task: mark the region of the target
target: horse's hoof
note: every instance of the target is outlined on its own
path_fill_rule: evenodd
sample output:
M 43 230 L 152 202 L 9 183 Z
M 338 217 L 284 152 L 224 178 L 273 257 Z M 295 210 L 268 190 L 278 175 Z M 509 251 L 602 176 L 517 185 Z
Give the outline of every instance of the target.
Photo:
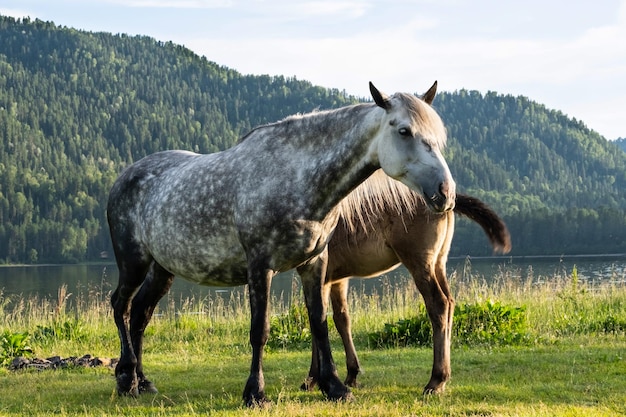
M 127 389 L 123 389 L 118 386 L 117 389 L 118 396 L 129 396 L 135 398 L 139 397 L 139 390 L 136 388 Z
M 342 388 L 344 389 L 339 389 L 334 392 L 329 392 L 326 397 L 328 400 L 338 402 L 351 402 L 354 400 L 354 396 L 350 390 L 346 387 Z
M 425 387 L 423 391 L 423 395 L 427 396 L 430 395 L 434 395 L 443 393 L 445 389 L 445 383 L 442 383 L 437 385 L 431 386 L 430 384 Z
M 300 388 L 303 391 L 313 391 L 317 383 L 316 379 L 312 377 L 307 377 L 302 384 Z
M 245 403 L 248 408 L 266 408 L 270 406 L 271 405 L 271 401 L 266 398 L 264 394 L 262 396 L 245 399 Z
M 351 391 L 346 391 L 346 392 L 339 396 L 334 397 L 328 396 L 328 399 L 332 401 L 339 402 L 351 402 L 355 400 L 355 398 Z
M 155 394 L 159 393 L 155 385 L 150 381 L 146 379 L 140 381 L 138 386 L 138 390 L 139 394 L 143 394 L 145 393 L 151 394 Z
M 355 388 L 360 386 L 361 385 L 357 382 L 356 378 L 357 377 L 353 378 L 348 377 L 344 382 L 345 385 L 349 387 Z
M 260 407 L 261 408 L 266 406 L 269 402 L 265 395 L 264 390 L 259 390 L 258 387 L 252 387 L 247 384 L 243 394 L 243 399 L 246 406 L 252 408 Z
M 119 396 L 125 396 L 138 397 L 139 393 L 139 389 L 138 382 L 137 378 L 131 375 L 125 374 L 120 374 L 116 376 L 117 386 L 117 391 Z

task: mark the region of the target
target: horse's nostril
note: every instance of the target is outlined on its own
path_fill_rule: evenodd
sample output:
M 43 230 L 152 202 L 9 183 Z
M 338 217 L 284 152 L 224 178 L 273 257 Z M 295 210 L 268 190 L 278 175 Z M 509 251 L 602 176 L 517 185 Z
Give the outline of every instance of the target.
M 445 181 L 440 184 L 439 190 L 442 196 L 446 198 L 454 198 L 455 194 L 455 187 L 453 182 Z
M 442 195 L 447 196 L 449 192 L 450 187 L 448 182 L 444 182 L 440 184 L 440 191 Z

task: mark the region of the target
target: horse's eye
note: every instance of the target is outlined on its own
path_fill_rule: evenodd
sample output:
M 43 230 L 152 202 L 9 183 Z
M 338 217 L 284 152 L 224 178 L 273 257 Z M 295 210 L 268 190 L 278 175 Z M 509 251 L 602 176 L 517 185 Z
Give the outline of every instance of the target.
M 407 137 L 411 137 L 413 136 L 410 130 L 411 129 L 405 128 L 407 127 L 403 127 L 399 129 L 398 132 L 401 136 Z

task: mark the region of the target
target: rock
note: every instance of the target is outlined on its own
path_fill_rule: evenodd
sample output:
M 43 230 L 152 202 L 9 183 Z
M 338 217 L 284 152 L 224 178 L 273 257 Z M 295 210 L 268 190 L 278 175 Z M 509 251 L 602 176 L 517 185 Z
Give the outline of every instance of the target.
M 30 362 L 30 360 L 22 356 L 20 356 L 14 358 L 9 366 L 9 369 L 13 370 L 22 369 L 26 367 L 27 367 Z
M 40 370 L 48 369 L 52 367 L 52 364 L 50 360 L 39 358 L 33 358 L 27 366 L 30 367 Z
M 51 367 L 54 369 L 56 369 L 64 366 L 65 365 L 63 359 L 59 356 L 53 356 L 46 359 L 51 363 Z
M 58 356 L 53 356 L 45 359 L 41 358 L 28 358 L 21 356 L 14 358 L 8 366 L 10 370 L 16 370 L 30 368 L 34 368 L 39 370 L 64 368 L 81 366 L 82 367 L 99 367 L 101 366 L 114 368 L 120 359 L 114 358 L 95 357 L 90 354 L 86 354 L 81 357 L 72 356 L 65 358 Z

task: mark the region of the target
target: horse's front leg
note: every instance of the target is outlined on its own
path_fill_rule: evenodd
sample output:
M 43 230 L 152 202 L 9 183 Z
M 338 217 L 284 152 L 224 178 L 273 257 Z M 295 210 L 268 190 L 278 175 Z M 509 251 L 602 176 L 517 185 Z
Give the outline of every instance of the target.
M 267 402 L 264 389 L 264 377 L 262 368 L 263 354 L 264 347 L 269 337 L 269 301 L 271 282 L 274 272 L 266 268 L 255 268 L 250 265 L 248 274 L 249 292 L 249 298 L 251 313 L 250 341 L 252 348 L 252 361 L 250 370 L 250 374 L 243 392 L 243 400 L 248 407 L 262 405 Z
M 423 266 L 419 272 L 414 269 L 409 268 L 419 290 L 423 297 L 433 330 L 433 361 L 431 377 L 424 389 L 424 394 L 430 394 L 443 392 L 446 384 L 451 375 L 450 355 L 452 326 L 455 302 L 450 292 L 445 274 L 436 267 L 437 270 L 433 271 L 427 266 Z
M 308 263 L 297 268 L 302 280 L 304 294 L 308 312 L 312 336 L 314 340 L 314 351 L 317 355 L 318 374 L 313 376 L 316 380 L 321 390 L 326 397 L 333 400 L 348 400 L 352 398 L 351 392 L 340 380 L 332 356 L 328 334 L 327 317 L 326 319 L 329 286 L 324 285 L 327 261 L 327 249 L 322 254 Z

